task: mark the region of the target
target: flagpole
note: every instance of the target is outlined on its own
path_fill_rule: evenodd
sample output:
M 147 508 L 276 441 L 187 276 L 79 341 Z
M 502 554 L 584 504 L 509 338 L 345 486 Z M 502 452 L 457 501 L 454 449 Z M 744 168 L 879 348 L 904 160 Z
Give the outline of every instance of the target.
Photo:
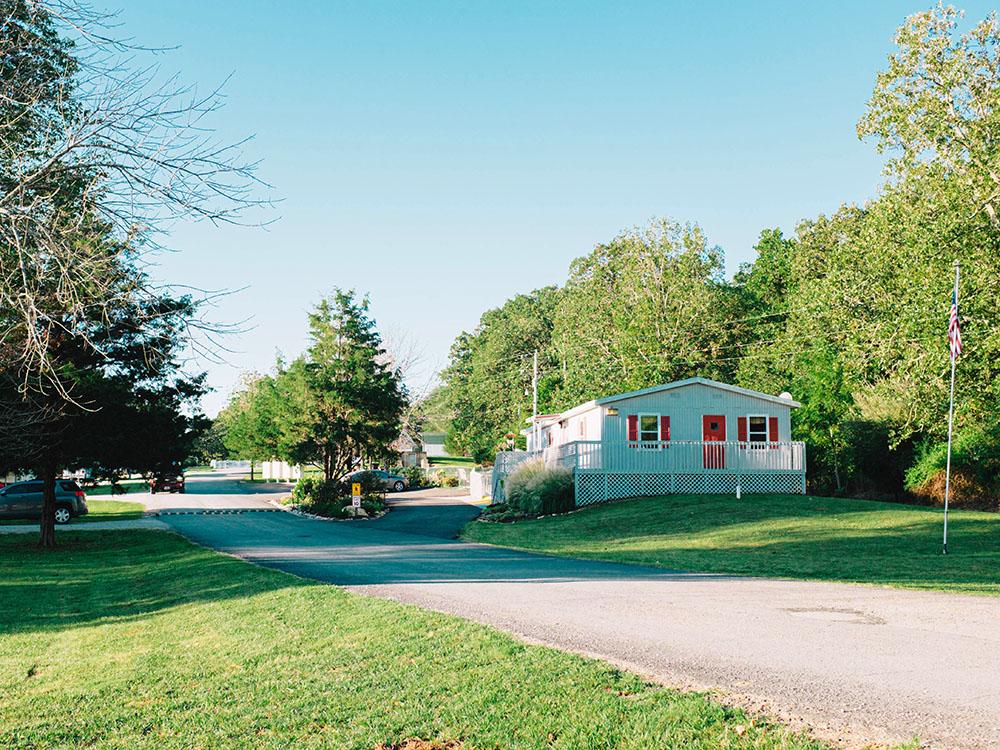
M 954 410 L 955 374 L 957 356 L 950 345 L 949 350 L 951 362 L 950 396 L 948 426 L 947 456 L 946 461 L 946 479 L 944 495 L 943 545 L 942 554 L 947 556 L 948 548 L 948 514 L 950 490 L 950 475 L 953 432 Z M 957 307 L 958 298 L 960 265 L 957 259 L 954 264 L 955 270 L 955 277 L 953 297 L 954 303 Z

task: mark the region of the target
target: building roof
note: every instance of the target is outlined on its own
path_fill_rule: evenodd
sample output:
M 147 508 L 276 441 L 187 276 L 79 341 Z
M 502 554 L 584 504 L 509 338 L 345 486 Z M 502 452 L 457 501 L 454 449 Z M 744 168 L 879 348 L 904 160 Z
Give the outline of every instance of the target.
M 683 387 L 698 384 L 767 401 L 781 405 L 796 408 L 802 405 L 792 399 L 772 395 L 700 377 L 693 377 L 674 382 L 600 398 L 591 403 L 599 405 L 603 405 L 630 398 Z
M 698 384 L 750 397 L 793 408 L 802 406 L 799 402 L 780 396 L 775 396 L 701 377 L 693 377 L 639 390 L 616 394 L 588 401 L 559 414 L 549 414 L 539 415 L 535 418 L 528 417 L 525 421 L 531 425 L 535 419 L 544 427 L 575 416 L 597 406 L 602 406 L 626 399 Z M 529 428 L 521 431 L 522 435 L 528 435 L 533 431 Z

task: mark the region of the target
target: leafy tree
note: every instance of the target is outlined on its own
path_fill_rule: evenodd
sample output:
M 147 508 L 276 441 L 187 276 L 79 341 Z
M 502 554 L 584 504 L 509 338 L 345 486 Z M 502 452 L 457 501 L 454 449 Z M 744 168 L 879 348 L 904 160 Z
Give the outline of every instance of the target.
M 274 378 L 254 373 L 245 374 L 229 403 L 219 414 L 216 421 L 222 434 L 222 440 L 227 451 L 240 459 L 250 461 L 250 479 L 254 479 L 254 464 L 277 457 L 279 449 L 279 436 L 277 390 Z
M 180 356 L 186 342 L 183 335 L 185 321 L 195 312 L 191 299 L 162 297 L 154 301 L 141 301 L 142 309 L 124 305 L 113 310 L 102 309 L 96 319 L 88 321 L 87 340 L 99 344 L 94 348 L 75 337 L 65 337 L 50 348 L 51 361 L 60 363 L 59 377 L 74 399 L 57 401 L 50 391 L 26 396 L 11 371 L 0 373 L 0 397 L 4 404 L 8 439 L 0 440 L 0 463 L 10 468 L 32 469 L 45 486 L 40 544 L 45 547 L 54 547 L 55 481 L 63 469 L 90 468 L 98 474 L 114 479 L 121 471 L 154 472 L 179 465 L 189 454 L 194 440 L 205 426 L 201 414 L 191 413 L 204 390 L 203 376 L 187 376 L 183 371 Z
M 654 221 L 646 228 L 629 231 L 574 262 L 556 314 L 553 333 L 553 347 L 564 366 L 564 383 L 558 401 L 565 407 L 609 393 L 632 390 L 695 375 L 728 379 L 734 370 L 733 333 L 725 323 L 739 312 L 738 297 L 724 284 L 722 251 L 709 246 L 701 228 L 664 219 Z
M 327 480 L 338 479 L 360 459 L 376 462 L 389 458 L 393 441 L 399 436 L 404 412 L 407 406 L 407 395 L 399 371 L 390 364 L 374 322 L 370 316 L 368 298 L 358 300 L 353 292 L 337 289 L 332 296 L 320 302 L 309 317 L 311 343 L 305 355 L 295 360 L 277 375 L 276 386 L 281 406 L 278 421 L 280 431 L 279 448 L 282 454 L 299 463 L 314 463 L 320 465 Z
M 6 3 L 0 33 L 0 372 L 0 452 L 6 462 L 34 468 L 46 486 L 40 546 L 54 547 L 55 474 L 64 467 L 130 461 L 133 468 L 174 459 L 197 426 L 183 415 L 204 386 L 180 372 L 174 356 L 182 338 L 203 325 L 190 298 L 173 296 L 142 272 L 169 222 L 180 218 L 235 222 L 244 209 L 261 203 L 253 198 L 253 166 L 241 163 L 238 149 L 218 143 L 202 120 L 220 105 L 219 96 L 190 97 L 188 89 L 155 83 L 155 68 L 135 69 L 131 58 L 139 49 L 111 38 L 108 19 L 76 0 L 12 0 Z M 155 423 L 161 429 L 152 445 L 137 445 L 144 426 Z
M 518 433 L 532 413 L 532 396 L 531 392 L 534 352 L 539 351 L 539 408 L 543 412 L 556 406 L 563 370 L 551 344 L 553 317 L 561 294 L 555 287 L 547 287 L 528 294 L 517 295 L 500 307 L 484 313 L 475 331 L 461 334 L 452 346 L 449 365 L 442 374 L 446 404 L 452 418 L 445 444 L 450 453 L 471 455 L 478 460 L 491 459 L 507 433 Z
M 878 74 L 875 89 L 857 129 L 860 137 L 874 136 L 879 151 L 892 155 L 887 168 L 898 177 L 919 176 L 930 170 L 961 185 L 963 197 L 962 214 L 984 211 L 995 230 L 1000 228 L 997 201 L 1000 196 L 1000 145 L 996 136 L 1000 126 L 1000 24 L 994 11 L 965 34 L 956 34 L 962 13 L 949 6 L 940 5 L 909 17 L 896 33 L 897 50 L 890 56 L 888 68 Z

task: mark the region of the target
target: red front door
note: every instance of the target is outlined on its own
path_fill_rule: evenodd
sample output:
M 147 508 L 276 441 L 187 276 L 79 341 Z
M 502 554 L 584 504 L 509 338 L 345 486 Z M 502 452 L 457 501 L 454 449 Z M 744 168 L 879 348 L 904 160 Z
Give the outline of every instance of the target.
M 725 442 L 727 437 L 726 428 L 726 420 L 724 415 L 703 415 L 703 442 Z M 704 468 L 715 469 L 725 468 L 725 445 L 714 446 L 706 445 L 703 448 L 703 462 Z

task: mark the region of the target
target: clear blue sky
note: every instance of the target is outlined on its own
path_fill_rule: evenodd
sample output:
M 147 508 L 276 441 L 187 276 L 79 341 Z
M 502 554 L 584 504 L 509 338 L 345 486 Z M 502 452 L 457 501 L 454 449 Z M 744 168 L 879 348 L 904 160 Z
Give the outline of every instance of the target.
M 620 231 L 659 215 L 698 222 L 726 254 L 729 272 L 750 258 L 759 230 L 774 225 L 791 231 L 799 220 L 873 195 L 880 181 L 880 163 L 871 144 L 858 142 L 854 129 L 901 19 L 926 5 L 892 0 L 844 0 L 835 3 L 733 2 L 412 3 L 224 0 L 134 0 L 122 11 L 123 32 L 148 45 L 180 45 L 161 59 L 163 68 L 207 89 L 231 74 L 226 107 L 213 122 L 227 138 L 256 134 L 248 152 L 282 201 L 269 230 L 177 226 L 170 241 L 179 252 L 159 258 L 158 274 L 166 280 L 212 288 L 246 289 L 221 301 L 212 316 L 230 322 L 252 317 L 253 331 L 228 338 L 227 364 L 203 363 L 217 392 L 204 400 L 207 413 L 217 412 L 242 369 L 268 370 L 278 350 L 294 357 L 305 345 L 306 309 L 335 285 L 370 293 L 379 326 L 420 345 L 425 373 L 414 375 L 414 388 L 443 363 L 455 334 L 474 327 L 481 313 L 515 293 L 564 280 L 569 262 Z M 972 19 L 986 15 L 986 3 L 965 4 Z

